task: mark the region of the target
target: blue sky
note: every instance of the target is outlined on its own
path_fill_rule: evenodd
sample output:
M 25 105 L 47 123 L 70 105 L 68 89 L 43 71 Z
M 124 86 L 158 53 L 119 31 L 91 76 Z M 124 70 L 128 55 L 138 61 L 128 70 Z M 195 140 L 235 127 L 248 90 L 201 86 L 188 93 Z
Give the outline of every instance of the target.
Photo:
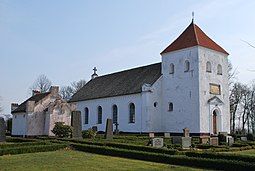
M 255 72 L 248 71 L 255 68 L 255 49 L 245 44 L 242 40 L 248 41 L 255 46 L 255 1 L 231 0 L 222 1 L 218 0 L 198 0 L 194 1 L 190 0 L 109 0 L 105 1 L 65 0 L 0 0 L 0 93 L 1 99 L 0 104 L 3 108 L 5 113 L 10 113 L 10 103 L 15 102 L 20 103 L 29 97 L 28 89 L 40 74 L 44 74 L 52 81 L 53 85 L 63 86 L 82 79 L 89 81 L 94 66 L 98 67 L 98 74 L 103 75 L 118 71 L 161 61 L 160 52 L 180 35 L 185 28 L 191 23 L 191 11 L 195 11 L 195 23 L 210 37 L 230 53 L 229 58 L 239 73 L 237 78 L 244 83 L 250 83 L 255 77 Z

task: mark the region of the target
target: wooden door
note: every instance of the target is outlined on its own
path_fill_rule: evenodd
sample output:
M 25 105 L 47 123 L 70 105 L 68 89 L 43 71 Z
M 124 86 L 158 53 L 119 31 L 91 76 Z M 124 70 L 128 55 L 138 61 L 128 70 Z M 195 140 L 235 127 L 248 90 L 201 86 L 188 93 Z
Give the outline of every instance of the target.
M 215 111 L 213 111 L 213 134 L 217 134 L 217 115 Z

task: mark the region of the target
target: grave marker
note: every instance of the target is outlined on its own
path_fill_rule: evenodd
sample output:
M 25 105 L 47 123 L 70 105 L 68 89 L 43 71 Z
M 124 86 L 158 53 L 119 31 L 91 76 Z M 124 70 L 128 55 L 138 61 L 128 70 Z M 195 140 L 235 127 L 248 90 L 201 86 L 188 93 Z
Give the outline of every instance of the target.
M 72 138 L 79 139 L 83 138 L 82 137 L 82 131 L 81 116 L 81 112 L 79 111 L 73 111 L 72 114 L 71 118 L 72 117 L 71 121 L 72 119 L 72 124 L 71 122 L 73 129 Z
M 153 138 L 152 141 L 152 146 L 155 147 L 163 147 L 164 143 L 163 145 L 163 138 Z
M 149 138 L 154 138 L 154 133 L 149 133 Z
M 165 131 L 164 136 L 166 138 L 170 138 L 170 133 L 166 133 Z
M 112 119 L 110 119 L 108 118 L 106 122 L 108 122 L 106 124 L 105 139 L 110 140 L 114 139 L 113 138 L 113 124 Z
M 3 118 L 0 118 L 0 142 L 6 142 L 6 134 L 5 136 L 6 131 L 5 122 Z

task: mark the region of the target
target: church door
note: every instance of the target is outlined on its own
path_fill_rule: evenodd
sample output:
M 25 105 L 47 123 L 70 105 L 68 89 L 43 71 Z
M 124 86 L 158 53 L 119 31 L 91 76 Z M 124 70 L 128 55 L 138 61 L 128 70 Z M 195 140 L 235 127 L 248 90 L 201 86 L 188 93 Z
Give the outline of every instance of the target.
M 213 134 L 217 134 L 217 115 L 215 109 L 213 112 Z

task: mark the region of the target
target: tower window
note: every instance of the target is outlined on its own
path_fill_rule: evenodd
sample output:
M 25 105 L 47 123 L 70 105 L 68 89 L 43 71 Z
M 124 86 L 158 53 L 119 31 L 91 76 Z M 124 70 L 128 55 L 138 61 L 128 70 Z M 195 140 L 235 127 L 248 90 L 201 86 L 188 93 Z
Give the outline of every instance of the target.
M 187 60 L 186 59 L 184 66 L 184 72 L 188 72 L 190 69 L 190 62 Z
M 130 103 L 129 108 L 129 123 L 135 123 L 135 107 L 134 103 Z
M 211 63 L 208 61 L 206 64 L 206 72 L 211 72 Z
M 98 118 L 96 119 L 98 119 L 97 123 L 100 124 L 102 124 L 102 107 L 100 106 L 98 106 Z
M 168 107 L 168 111 L 173 111 L 173 104 L 174 103 L 170 102 Z
M 219 64 L 218 63 L 217 70 L 217 75 L 222 75 L 222 66 Z
M 89 118 L 89 110 L 86 106 L 85 111 L 84 124 L 88 124 Z
M 170 67 L 169 73 L 172 74 L 174 73 L 174 64 L 172 63 L 171 62 Z

